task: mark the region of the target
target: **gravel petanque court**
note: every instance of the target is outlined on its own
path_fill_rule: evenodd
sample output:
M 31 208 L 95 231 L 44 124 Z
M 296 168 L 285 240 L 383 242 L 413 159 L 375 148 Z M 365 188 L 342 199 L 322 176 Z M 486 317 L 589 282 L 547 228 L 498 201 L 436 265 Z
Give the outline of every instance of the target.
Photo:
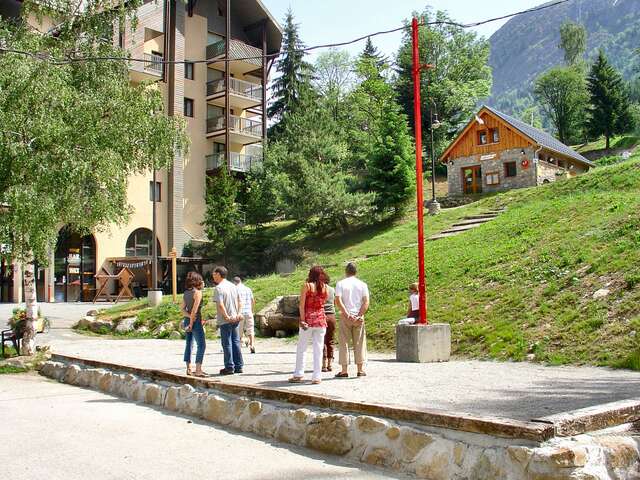
M 218 341 L 208 341 L 203 369 L 221 381 L 308 392 L 351 401 L 433 409 L 523 420 L 527 420 L 600 404 L 637 397 L 640 390 L 640 372 L 591 367 L 553 367 L 532 363 L 499 362 L 470 360 L 454 360 L 444 363 L 425 364 L 397 363 L 393 353 L 370 353 L 366 377 L 355 378 L 355 366 L 351 369 L 352 378 L 336 380 L 333 375 L 339 367 L 334 362 L 334 373 L 324 373 L 322 385 L 311 385 L 309 381 L 299 385 L 288 384 L 287 379 L 292 373 L 295 360 L 295 341 L 274 339 L 258 339 L 256 355 L 243 348 L 245 364 L 244 374 L 220 377 L 216 374 L 222 366 L 222 349 Z M 52 318 L 51 333 L 37 335 L 37 343 L 50 345 L 53 352 L 93 360 L 178 373 L 184 370 L 182 359 L 184 343 L 179 340 L 112 339 L 81 335 L 70 330 L 70 326 L 90 308 L 90 304 L 41 304 L 44 313 Z M 0 305 L 0 318 L 8 318 L 12 305 Z M 311 347 L 307 353 L 307 366 L 311 367 Z

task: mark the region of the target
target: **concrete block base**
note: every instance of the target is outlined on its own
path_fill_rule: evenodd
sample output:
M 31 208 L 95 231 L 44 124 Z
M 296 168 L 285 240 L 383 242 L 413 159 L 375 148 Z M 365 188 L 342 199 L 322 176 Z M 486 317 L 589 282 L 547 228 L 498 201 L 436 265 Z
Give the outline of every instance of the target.
M 440 203 L 436 200 L 435 201 L 431 201 L 427 202 L 427 206 L 429 215 L 437 215 L 441 212 L 441 207 Z
M 400 362 L 414 362 L 419 363 L 440 362 L 449 361 L 451 352 L 451 329 L 449 324 L 433 324 L 429 325 L 397 325 L 396 330 L 396 359 Z
M 155 307 L 161 304 L 162 303 L 163 293 L 161 290 L 148 290 L 148 300 L 149 304 L 151 307 Z

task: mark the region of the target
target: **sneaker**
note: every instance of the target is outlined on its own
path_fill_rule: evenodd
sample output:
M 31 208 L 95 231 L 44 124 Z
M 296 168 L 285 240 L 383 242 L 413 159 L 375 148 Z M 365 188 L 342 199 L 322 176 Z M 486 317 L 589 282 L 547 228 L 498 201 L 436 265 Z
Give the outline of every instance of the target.
M 252 354 L 255 354 L 256 352 L 255 347 L 251 347 L 251 348 L 250 350 Z
M 219 371 L 220 375 L 230 375 L 234 374 L 234 370 L 230 368 L 224 368 Z

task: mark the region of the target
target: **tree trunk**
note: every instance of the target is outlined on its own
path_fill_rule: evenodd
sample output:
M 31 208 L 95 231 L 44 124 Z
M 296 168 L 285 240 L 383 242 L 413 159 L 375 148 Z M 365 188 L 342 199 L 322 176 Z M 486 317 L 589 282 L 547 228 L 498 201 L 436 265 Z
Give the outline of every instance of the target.
M 609 136 L 605 136 L 606 140 L 606 149 L 609 150 L 610 148 L 610 138 Z
M 35 267 L 33 262 L 27 262 L 24 266 L 24 291 L 26 307 L 26 319 L 20 355 L 33 355 L 35 351 L 35 321 L 37 317 L 37 302 L 35 280 Z

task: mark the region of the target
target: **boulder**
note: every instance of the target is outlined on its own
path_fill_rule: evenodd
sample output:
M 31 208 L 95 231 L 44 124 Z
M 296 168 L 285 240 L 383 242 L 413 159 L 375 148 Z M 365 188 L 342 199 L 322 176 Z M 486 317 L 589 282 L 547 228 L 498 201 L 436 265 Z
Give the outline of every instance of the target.
M 104 333 L 105 331 L 109 331 L 109 332 L 113 329 L 113 325 L 110 321 L 106 321 L 96 320 L 92 322 L 90 322 L 89 327 L 88 325 L 89 330 L 95 333 Z
M 149 328 L 143 325 L 136 330 L 138 332 L 136 333 L 144 334 L 149 333 Z
M 281 310 L 283 314 L 289 315 L 293 315 L 297 316 L 299 311 L 299 295 L 289 295 L 282 298 L 281 306 Z
M 98 315 L 98 311 L 94 309 L 90 310 L 86 313 L 87 316 L 96 317 Z
M 134 324 L 137 319 L 137 317 L 131 317 L 120 320 L 120 321 L 115 328 L 116 333 L 124 334 L 134 330 Z
M 607 297 L 610 294 L 610 290 L 605 288 L 601 289 L 600 289 L 593 293 L 592 298 L 595 299 L 599 299 Z
M 80 319 L 74 326 L 74 328 L 84 330 L 88 329 L 90 324 L 91 324 L 92 320 L 90 320 L 85 317 L 85 318 Z
M 352 418 L 338 414 L 319 414 L 309 424 L 307 431 L 307 446 L 325 453 L 339 455 L 343 455 L 349 452 L 353 447 L 353 436 L 351 428 L 351 424 Z

